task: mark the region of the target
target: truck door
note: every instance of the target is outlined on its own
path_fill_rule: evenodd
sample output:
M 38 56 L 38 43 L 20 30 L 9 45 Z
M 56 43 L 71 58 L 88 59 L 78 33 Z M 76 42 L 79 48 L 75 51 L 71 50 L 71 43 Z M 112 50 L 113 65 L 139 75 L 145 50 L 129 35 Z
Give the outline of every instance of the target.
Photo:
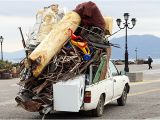
M 111 78 L 109 73 L 106 73 L 108 77 L 106 79 L 99 81 L 99 77 L 97 80 L 92 78 L 96 78 L 95 75 L 96 75 L 95 70 L 96 69 L 97 69 L 94 65 L 90 65 L 90 70 L 89 74 L 90 72 L 90 78 L 89 76 L 90 82 L 89 81 L 90 86 L 92 84 L 94 84 L 94 86 L 92 86 L 92 90 L 95 91 L 96 95 L 95 93 L 96 98 L 98 95 L 99 97 L 101 93 L 102 95 L 102 92 L 98 92 L 98 91 L 102 91 L 106 93 L 105 100 L 106 103 L 110 101 L 113 97 L 113 90 L 114 86 L 112 78 Z M 99 73 L 100 75 L 100 72 Z M 99 89 L 101 90 L 98 90 Z
M 114 86 L 113 90 L 114 92 L 113 98 L 120 96 L 121 96 L 123 90 L 122 86 L 123 87 L 122 77 L 120 76 L 119 75 L 118 71 L 114 64 L 110 61 L 109 63 L 110 75 L 113 82 Z
M 109 75 L 108 74 L 108 79 L 106 79 L 106 102 L 110 101 L 113 97 L 114 93 L 114 84 L 111 76 Z

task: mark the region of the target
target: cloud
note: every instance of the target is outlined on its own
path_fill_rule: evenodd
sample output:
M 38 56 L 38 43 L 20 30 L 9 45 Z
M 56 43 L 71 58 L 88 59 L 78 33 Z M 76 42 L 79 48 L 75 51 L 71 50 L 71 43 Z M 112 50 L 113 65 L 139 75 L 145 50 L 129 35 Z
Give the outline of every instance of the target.
M 159 25 L 160 27 L 160 21 L 159 23 L 160 18 L 156 17 L 158 18 L 137 18 L 137 21 L 135 26 L 132 30 L 128 30 L 128 35 L 140 35 L 149 34 L 154 35 L 160 37 L 159 31 L 160 31 Z M 125 35 L 125 31 L 124 29 L 122 30 L 110 38 L 116 37 L 114 36 L 118 37 L 123 36 Z M 118 27 L 116 21 L 116 20 L 114 20 L 114 24 L 113 29 L 114 32 L 120 29 Z M 131 21 L 128 21 L 131 25 L 132 27 Z
M 35 19 L 34 17 L 26 17 L 12 16 L 0 16 L 0 20 L 4 22 L 0 22 L 0 25 L 1 27 L 5 27 L 10 26 L 10 27 L 18 25 L 22 25 L 25 26 L 23 25 L 27 26 L 34 23 Z
M 76 5 L 83 2 L 89 0 L 0 0 L 1 7 L 0 8 L 0 36 L 3 35 L 4 39 L 4 50 L 7 51 L 13 51 L 18 50 L 23 48 L 21 42 L 21 37 L 19 32 L 18 27 L 21 26 L 23 30 L 24 36 L 34 24 L 35 22 L 35 15 L 37 11 L 37 10 L 54 3 L 58 3 L 61 6 L 69 8 L 70 10 L 74 9 Z M 123 13 L 125 12 L 129 12 L 131 16 L 130 17 L 130 18 L 134 17 L 137 18 L 137 23 L 134 29 L 128 31 L 129 36 L 130 35 L 137 34 L 139 35 L 144 34 L 150 34 L 160 36 L 159 32 L 160 30 L 159 25 L 160 27 L 160 17 L 156 17 L 159 15 L 160 8 L 159 7 L 160 1 L 158 0 L 91 0 L 96 3 L 104 16 L 111 16 L 114 18 L 114 22 L 113 31 L 117 31 L 119 29 L 118 28 L 115 21 L 118 17 L 123 19 Z M 123 30 L 113 36 L 114 37 L 124 36 L 125 35 L 125 31 Z
M 22 46 L 20 33 L 18 29 L 18 27 L 22 27 L 24 35 L 24 37 L 27 32 L 28 34 L 29 29 L 29 25 L 30 27 L 34 25 L 35 19 L 30 17 L 26 17 L 6 16 L 0 16 L 0 20 L 4 22 L 0 22 L 0 36 L 1 34 L 4 38 L 3 46 L 3 50 L 8 52 L 11 51 L 15 51 L 23 48 Z

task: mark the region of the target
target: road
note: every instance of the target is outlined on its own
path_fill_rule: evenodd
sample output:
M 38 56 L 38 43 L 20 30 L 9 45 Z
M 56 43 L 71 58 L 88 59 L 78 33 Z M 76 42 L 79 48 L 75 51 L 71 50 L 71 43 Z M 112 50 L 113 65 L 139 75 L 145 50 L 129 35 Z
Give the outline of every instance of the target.
M 144 66 L 140 65 L 138 70 L 144 72 L 144 80 L 143 82 L 135 83 L 131 83 L 131 90 L 128 96 L 127 102 L 126 106 L 118 106 L 116 102 L 116 101 L 111 103 L 106 106 L 105 107 L 105 111 L 104 116 L 103 116 L 99 118 L 108 119 L 146 119 L 155 118 L 160 119 L 160 68 L 156 68 L 152 70 L 145 70 Z M 34 113 L 28 112 L 19 107 L 16 106 L 16 101 L 15 103 L 14 99 L 19 88 L 16 84 L 17 82 L 18 84 L 18 79 L 14 79 L 10 80 L 0 80 L 0 119 L 39 119 L 43 118 L 37 113 Z M 51 118 L 72 119 L 98 119 L 93 117 L 92 117 L 90 112 L 70 113 L 65 112 L 67 113 L 58 113 L 54 115 L 50 115 L 46 117 L 49 119 Z M 135 70 L 136 67 L 137 69 L 137 66 L 131 66 L 131 68 Z M 148 77 L 151 76 L 153 77 Z

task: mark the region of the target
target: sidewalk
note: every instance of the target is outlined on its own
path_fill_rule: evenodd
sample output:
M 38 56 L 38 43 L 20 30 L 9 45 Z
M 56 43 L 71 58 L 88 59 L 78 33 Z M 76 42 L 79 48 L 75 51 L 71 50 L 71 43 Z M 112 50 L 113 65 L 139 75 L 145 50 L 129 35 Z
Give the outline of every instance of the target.
M 146 81 L 158 80 L 160 77 L 160 64 L 155 64 L 151 65 L 153 66 L 153 69 L 149 70 L 148 67 L 148 65 L 147 64 L 137 65 L 133 64 L 135 65 L 129 65 L 129 68 L 130 72 L 143 72 L 143 80 Z M 124 71 L 124 65 L 116 65 L 119 71 Z

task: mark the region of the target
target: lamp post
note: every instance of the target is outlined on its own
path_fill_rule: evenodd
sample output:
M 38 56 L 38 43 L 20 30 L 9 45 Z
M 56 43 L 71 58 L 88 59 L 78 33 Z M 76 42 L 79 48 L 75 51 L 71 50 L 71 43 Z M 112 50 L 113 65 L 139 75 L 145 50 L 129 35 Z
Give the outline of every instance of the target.
M 119 28 L 121 29 L 125 29 L 126 33 L 125 38 L 125 69 L 124 67 L 125 72 L 129 72 L 128 61 L 128 50 L 127 37 L 127 29 L 131 29 L 135 26 L 136 22 L 136 19 L 134 18 L 131 19 L 132 25 L 132 27 L 129 27 L 130 22 L 129 24 L 128 21 L 129 17 L 129 13 L 124 13 L 124 18 L 125 22 L 123 23 L 124 25 L 122 28 L 121 25 L 122 20 L 121 19 L 117 19 L 116 21 Z
M 137 61 L 137 55 L 138 49 L 137 48 L 135 49 L 136 55 L 136 63 Z
M 2 48 L 3 38 L 4 40 L 3 36 L 0 36 L 1 49 L 1 59 L 3 62 L 3 53 Z

